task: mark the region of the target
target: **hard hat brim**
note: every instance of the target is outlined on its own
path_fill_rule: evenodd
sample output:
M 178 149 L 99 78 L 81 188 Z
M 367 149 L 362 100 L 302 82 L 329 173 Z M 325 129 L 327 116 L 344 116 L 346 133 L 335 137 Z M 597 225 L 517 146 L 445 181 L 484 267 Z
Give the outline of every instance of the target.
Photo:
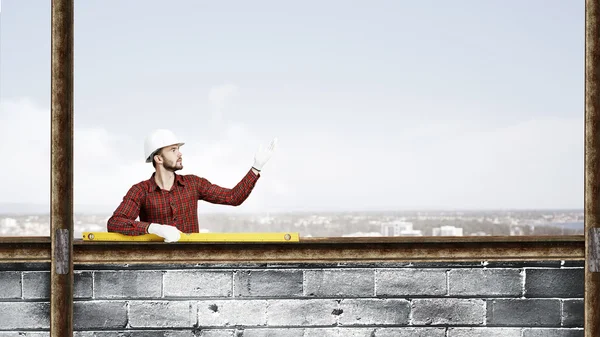
M 186 143 L 184 142 L 179 142 L 181 143 L 176 143 L 163 146 L 154 150 L 146 159 L 146 163 L 151 163 L 152 161 L 152 157 L 161 149 L 165 147 L 173 146 L 174 145 L 182 146 Z

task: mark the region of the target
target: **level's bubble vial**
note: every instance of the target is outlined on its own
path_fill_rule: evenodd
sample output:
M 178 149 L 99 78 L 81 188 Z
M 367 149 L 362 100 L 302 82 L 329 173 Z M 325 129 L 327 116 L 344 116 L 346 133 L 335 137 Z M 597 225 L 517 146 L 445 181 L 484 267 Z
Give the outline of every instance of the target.
M 89 233 L 91 234 L 88 234 L 88 238 L 91 240 L 95 239 L 94 238 L 94 234 L 93 233 Z
M 290 240 L 291 238 L 290 234 L 285 234 L 284 238 L 286 239 L 284 240 Z

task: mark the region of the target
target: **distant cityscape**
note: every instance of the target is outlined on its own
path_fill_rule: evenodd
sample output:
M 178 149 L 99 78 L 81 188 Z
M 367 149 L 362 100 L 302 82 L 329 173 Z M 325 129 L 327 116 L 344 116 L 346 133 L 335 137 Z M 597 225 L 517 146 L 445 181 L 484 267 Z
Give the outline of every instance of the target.
M 505 236 L 528 235 L 580 235 L 584 233 L 584 210 L 499 210 L 497 211 L 413 211 L 391 212 L 308 212 L 249 214 L 200 214 L 199 219 L 201 232 L 299 232 L 301 237 L 356 237 L 379 236 Z M 0 214 L 0 236 L 50 236 L 50 214 L 12 214 Z M 85 231 L 107 232 L 106 223 L 111 214 L 91 214 L 83 213 L 74 215 L 74 238 L 80 238 Z

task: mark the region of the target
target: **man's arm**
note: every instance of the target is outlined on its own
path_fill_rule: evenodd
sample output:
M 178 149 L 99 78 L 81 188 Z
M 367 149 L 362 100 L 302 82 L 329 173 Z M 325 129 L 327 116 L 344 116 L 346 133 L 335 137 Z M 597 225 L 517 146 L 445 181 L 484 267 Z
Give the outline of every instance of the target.
M 107 228 L 108 232 L 116 232 L 127 235 L 140 235 L 148 233 L 149 222 L 138 221 L 134 220 L 140 215 L 142 193 L 138 187 L 132 186 L 124 197 L 122 201 L 107 222 Z
M 197 177 L 197 188 L 199 199 L 215 204 L 219 204 L 235 206 L 241 205 L 248 197 L 255 186 L 260 176 L 259 172 L 254 168 L 250 170 L 234 188 L 225 188 L 212 183 L 205 178 Z

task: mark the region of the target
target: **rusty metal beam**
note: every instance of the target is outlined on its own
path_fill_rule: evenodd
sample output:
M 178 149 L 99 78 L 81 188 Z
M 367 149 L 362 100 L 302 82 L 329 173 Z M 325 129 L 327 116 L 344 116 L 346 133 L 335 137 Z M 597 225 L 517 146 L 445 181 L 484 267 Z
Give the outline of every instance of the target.
M 74 254 L 74 264 L 105 263 L 129 264 L 144 263 L 162 264 L 167 263 L 184 264 L 207 263 L 307 263 L 337 262 L 344 263 L 362 262 L 473 261 L 531 261 L 554 260 L 583 260 L 585 256 L 585 244 L 583 236 L 561 236 L 559 237 L 472 237 L 452 238 L 448 237 L 376 238 L 307 238 L 298 243 L 188 243 L 167 244 L 160 242 L 85 242 L 77 239 L 73 244 Z M 48 238 L 0 238 L 0 262 L 16 263 L 21 262 L 48 262 L 51 257 Z
M 52 25 L 51 36 L 51 248 L 51 277 L 50 318 L 50 336 L 73 336 L 73 330 L 73 166 L 73 73 L 74 61 L 73 50 L 74 16 L 74 0 L 52 0 L 51 9 L 51 21 Z
M 600 192 L 600 94 L 599 87 L 600 81 L 600 47 L 599 43 L 600 35 L 600 4 L 595 0 L 586 0 L 585 7 L 585 178 L 585 242 L 586 248 L 585 276 L 584 321 L 584 331 L 586 337 L 595 337 L 600 336 L 600 285 L 600 273 L 591 270 L 590 258 L 592 254 L 592 232 L 599 227 L 600 203 L 598 196 Z

